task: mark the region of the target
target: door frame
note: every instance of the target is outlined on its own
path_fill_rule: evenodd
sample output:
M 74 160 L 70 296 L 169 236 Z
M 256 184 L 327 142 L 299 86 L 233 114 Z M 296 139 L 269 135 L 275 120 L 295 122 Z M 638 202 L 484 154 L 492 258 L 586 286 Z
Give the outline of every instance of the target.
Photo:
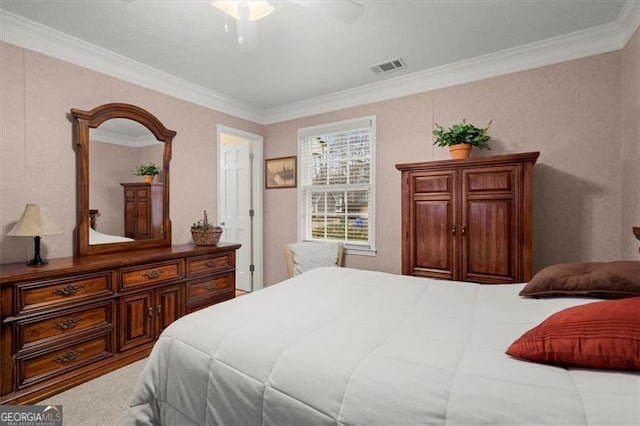
M 223 125 L 217 123 L 216 128 L 216 184 L 217 194 L 222 194 L 221 179 L 221 166 L 220 168 L 221 156 L 220 154 L 222 141 L 221 134 L 224 133 L 248 139 L 250 144 L 253 161 L 250 161 L 252 173 L 252 196 L 254 213 L 253 222 L 253 241 L 252 254 L 254 267 L 252 287 L 253 291 L 263 288 L 264 283 L 263 252 L 263 200 L 264 174 L 264 157 L 263 150 L 264 140 L 263 136 L 255 134 Z M 221 206 L 219 196 L 217 202 L 217 217 L 221 217 Z

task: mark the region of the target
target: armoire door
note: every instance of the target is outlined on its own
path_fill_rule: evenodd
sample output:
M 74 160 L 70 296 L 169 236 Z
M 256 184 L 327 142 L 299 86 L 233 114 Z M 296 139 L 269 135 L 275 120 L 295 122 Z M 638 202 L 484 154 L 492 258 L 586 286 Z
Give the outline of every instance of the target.
M 427 276 L 453 280 L 458 266 L 457 248 L 458 244 L 456 224 L 457 210 L 455 199 L 455 190 L 458 180 L 455 169 L 439 171 L 418 173 L 411 174 L 410 190 L 412 199 L 412 204 L 410 210 L 410 256 L 411 262 L 402 273 L 420 276 Z
M 461 252 L 461 267 L 459 280 L 490 283 L 512 283 L 519 274 L 520 262 L 518 262 L 520 246 L 518 239 L 519 231 L 518 225 L 520 221 L 518 205 L 519 205 L 518 177 L 520 173 L 520 165 L 508 166 L 463 168 L 461 172 L 462 191 L 460 233 L 462 247 Z
M 134 239 L 147 239 L 152 238 L 150 226 L 150 192 L 148 188 L 138 188 L 136 191 L 135 223 L 136 230 Z

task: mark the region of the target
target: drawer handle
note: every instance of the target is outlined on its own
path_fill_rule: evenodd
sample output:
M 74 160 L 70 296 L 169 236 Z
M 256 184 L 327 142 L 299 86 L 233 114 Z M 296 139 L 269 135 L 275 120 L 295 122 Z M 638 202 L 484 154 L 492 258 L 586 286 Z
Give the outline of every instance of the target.
M 66 330 L 74 328 L 77 324 L 83 320 L 83 318 L 79 317 L 77 318 L 69 318 L 62 322 L 54 325 L 54 328 L 61 330 Z
M 66 364 L 75 360 L 82 352 L 82 350 L 67 350 L 63 355 L 56 357 L 55 361 L 62 364 Z
M 214 284 L 210 282 L 211 283 L 207 283 L 206 288 L 207 290 L 211 291 L 216 289 L 216 288 L 215 284 Z
M 213 268 L 217 266 L 217 264 L 214 260 L 210 260 L 205 263 L 206 266 L 210 268 Z
M 63 289 L 58 289 L 54 291 L 54 294 L 66 297 L 73 295 L 79 290 L 85 287 L 81 285 L 68 285 Z
M 152 270 L 154 271 L 150 271 L 143 274 L 144 277 L 148 279 L 154 279 L 159 277 L 162 273 L 162 271 L 156 270 Z

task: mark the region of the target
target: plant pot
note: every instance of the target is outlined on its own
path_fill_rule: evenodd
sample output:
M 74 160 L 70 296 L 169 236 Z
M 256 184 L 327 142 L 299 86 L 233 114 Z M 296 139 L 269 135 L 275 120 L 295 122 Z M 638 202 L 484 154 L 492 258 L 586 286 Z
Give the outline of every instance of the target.
M 152 183 L 154 181 L 155 177 L 156 176 L 150 175 L 143 175 L 143 181 L 146 183 Z
M 223 231 L 222 229 L 211 229 L 206 231 L 199 231 L 191 230 L 192 237 L 195 245 L 215 245 L 218 243 Z
M 457 144 L 449 146 L 450 153 L 452 159 L 464 159 L 469 158 L 472 145 L 470 144 Z

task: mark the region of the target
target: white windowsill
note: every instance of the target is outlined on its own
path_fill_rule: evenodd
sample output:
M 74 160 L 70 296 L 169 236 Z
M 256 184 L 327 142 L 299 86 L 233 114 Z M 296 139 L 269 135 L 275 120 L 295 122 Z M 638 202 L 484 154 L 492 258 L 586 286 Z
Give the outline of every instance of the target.
M 370 257 L 376 256 L 378 250 L 374 249 L 354 246 L 349 246 L 345 245 L 344 248 L 344 254 L 347 255 L 372 256 Z

